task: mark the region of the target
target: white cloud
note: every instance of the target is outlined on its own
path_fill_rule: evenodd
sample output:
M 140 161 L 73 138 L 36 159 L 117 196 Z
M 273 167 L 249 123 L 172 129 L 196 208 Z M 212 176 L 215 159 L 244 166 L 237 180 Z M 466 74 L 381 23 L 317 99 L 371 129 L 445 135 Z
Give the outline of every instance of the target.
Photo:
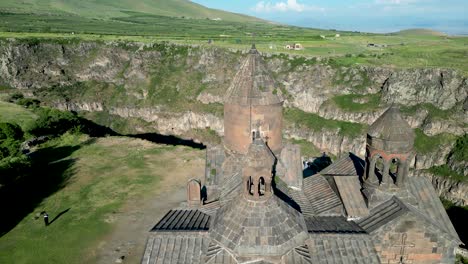
M 375 0 L 376 5 L 377 4 L 390 5 L 401 5 L 410 4 L 418 2 L 418 0 Z
M 276 3 L 261 1 L 256 4 L 252 9 L 253 11 L 258 12 L 286 12 L 291 11 L 296 12 L 313 11 L 317 11 L 324 12 L 325 10 L 326 9 L 320 7 L 302 4 L 297 2 L 296 0 L 288 0 L 285 2 L 276 2 Z

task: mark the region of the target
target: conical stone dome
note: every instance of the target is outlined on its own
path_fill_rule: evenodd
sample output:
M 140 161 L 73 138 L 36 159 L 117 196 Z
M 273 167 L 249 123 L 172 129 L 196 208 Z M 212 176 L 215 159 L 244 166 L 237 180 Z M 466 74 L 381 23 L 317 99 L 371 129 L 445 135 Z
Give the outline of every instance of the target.
M 369 128 L 368 135 L 371 141 L 371 145 L 379 149 L 393 151 L 407 151 L 413 149 L 415 135 L 414 132 L 407 122 L 402 117 L 399 110 L 396 106 L 392 106 L 384 112 Z
M 243 105 L 269 105 L 281 103 L 283 100 L 281 97 L 281 90 L 276 88 L 274 81 L 265 68 L 261 57 L 255 46 L 252 46 L 248 56 L 243 63 L 232 82 L 226 94 L 225 101 L 229 103 Z
M 246 156 L 245 157 L 245 164 L 250 167 L 258 167 L 258 168 L 262 167 L 271 168 L 275 161 L 275 157 L 263 140 L 259 138 L 255 138 L 251 145 L 250 145 Z
M 215 224 L 210 230 L 210 237 L 239 256 L 245 257 L 258 255 L 269 256 L 282 256 L 292 248 L 303 245 L 308 237 L 307 228 L 304 219 L 301 214 L 274 195 L 270 199 L 262 201 L 251 201 L 245 199 L 241 196 L 235 199 L 218 211 L 213 222 Z
M 281 96 L 281 90 L 276 87 L 273 79 L 269 74 L 258 51 L 253 46 L 234 78 L 225 96 L 224 111 L 224 144 L 226 148 L 237 153 L 246 154 L 249 146 L 252 141 L 253 132 L 260 133 L 262 137 L 268 142 L 268 147 L 275 153 L 280 153 L 282 146 L 282 108 L 283 100 Z

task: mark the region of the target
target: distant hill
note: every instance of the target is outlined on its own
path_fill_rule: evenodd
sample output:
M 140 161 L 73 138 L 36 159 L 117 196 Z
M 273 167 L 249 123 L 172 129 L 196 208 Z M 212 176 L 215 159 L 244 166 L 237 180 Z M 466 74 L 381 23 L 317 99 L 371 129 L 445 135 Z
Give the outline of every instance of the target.
M 446 36 L 447 34 L 437 31 L 429 29 L 415 28 L 417 29 L 412 29 L 402 30 L 395 33 L 397 35 L 408 36 L 412 35 L 413 36 Z
M 219 19 L 228 21 L 245 22 L 267 22 L 254 17 L 208 8 L 187 0 L 51 0 L 47 1 L 39 0 L 2 0 L 0 3 L 0 12 L 29 13 L 39 13 L 52 15 L 55 14 L 72 14 L 83 17 L 105 19 L 115 17 L 125 17 L 129 13 L 135 13 L 133 12 L 172 17 L 181 17 L 203 19 Z

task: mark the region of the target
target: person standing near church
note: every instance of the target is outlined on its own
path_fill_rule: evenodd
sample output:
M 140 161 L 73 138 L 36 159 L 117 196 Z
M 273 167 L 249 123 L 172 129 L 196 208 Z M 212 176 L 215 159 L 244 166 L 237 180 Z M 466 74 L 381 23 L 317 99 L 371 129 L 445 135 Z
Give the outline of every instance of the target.
M 49 224 L 49 217 L 47 213 L 45 211 L 43 215 L 45 226 L 48 226 Z

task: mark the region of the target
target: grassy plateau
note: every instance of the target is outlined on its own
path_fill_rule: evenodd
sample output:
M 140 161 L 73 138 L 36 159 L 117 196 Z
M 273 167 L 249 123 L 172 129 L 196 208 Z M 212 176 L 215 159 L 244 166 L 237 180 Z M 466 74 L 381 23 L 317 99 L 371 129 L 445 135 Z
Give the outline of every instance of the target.
M 8 204 L 13 200 L 18 208 L 14 210 L 26 210 L 23 218 L 10 230 L 0 237 L 0 263 L 93 263 L 97 261 L 96 249 L 115 226 L 115 214 L 120 212 L 129 199 L 140 200 L 155 193 L 159 188 L 161 180 L 167 177 L 167 171 L 174 171 L 181 159 L 188 160 L 199 159 L 204 156 L 204 152 L 186 147 L 159 145 L 140 139 L 125 137 L 111 137 L 93 138 L 82 134 L 66 133 L 61 136 L 50 140 L 34 148 L 30 158 L 35 167 L 34 177 L 26 182 L 20 182 L 14 185 L 11 190 L 0 189 L 2 200 L 0 207 L 11 216 Z M 9 103 L 0 103 L 0 122 L 14 122 L 26 127 L 35 117 L 30 111 Z M 46 228 L 40 215 L 41 211 L 47 211 L 52 224 Z
M 185 0 L 142 0 L 137 3 L 122 0 L 114 1 L 103 0 L 91 1 L 43 1 L 33 0 L 21 1 L 5 0 L 0 3 L 0 38 L 48 38 L 146 42 L 169 41 L 182 44 L 213 45 L 229 48 L 245 49 L 245 45 L 255 42 L 259 50 L 271 53 L 283 53 L 314 57 L 332 57 L 336 64 L 343 65 L 363 64 L 405 68 L 412 67 L 426 68 L 431 67 L 456 68 L 468 74 L 468 37 L 448 36 L 444 34 L 428 30 L 410 30 L 389 34 L 373 34 L 361 32 L 326 30 L 296 27 L 274 23 L 242 15 L 210 9 Z M 304 50 L 285 50 L 285 44 L 302 43 Z

